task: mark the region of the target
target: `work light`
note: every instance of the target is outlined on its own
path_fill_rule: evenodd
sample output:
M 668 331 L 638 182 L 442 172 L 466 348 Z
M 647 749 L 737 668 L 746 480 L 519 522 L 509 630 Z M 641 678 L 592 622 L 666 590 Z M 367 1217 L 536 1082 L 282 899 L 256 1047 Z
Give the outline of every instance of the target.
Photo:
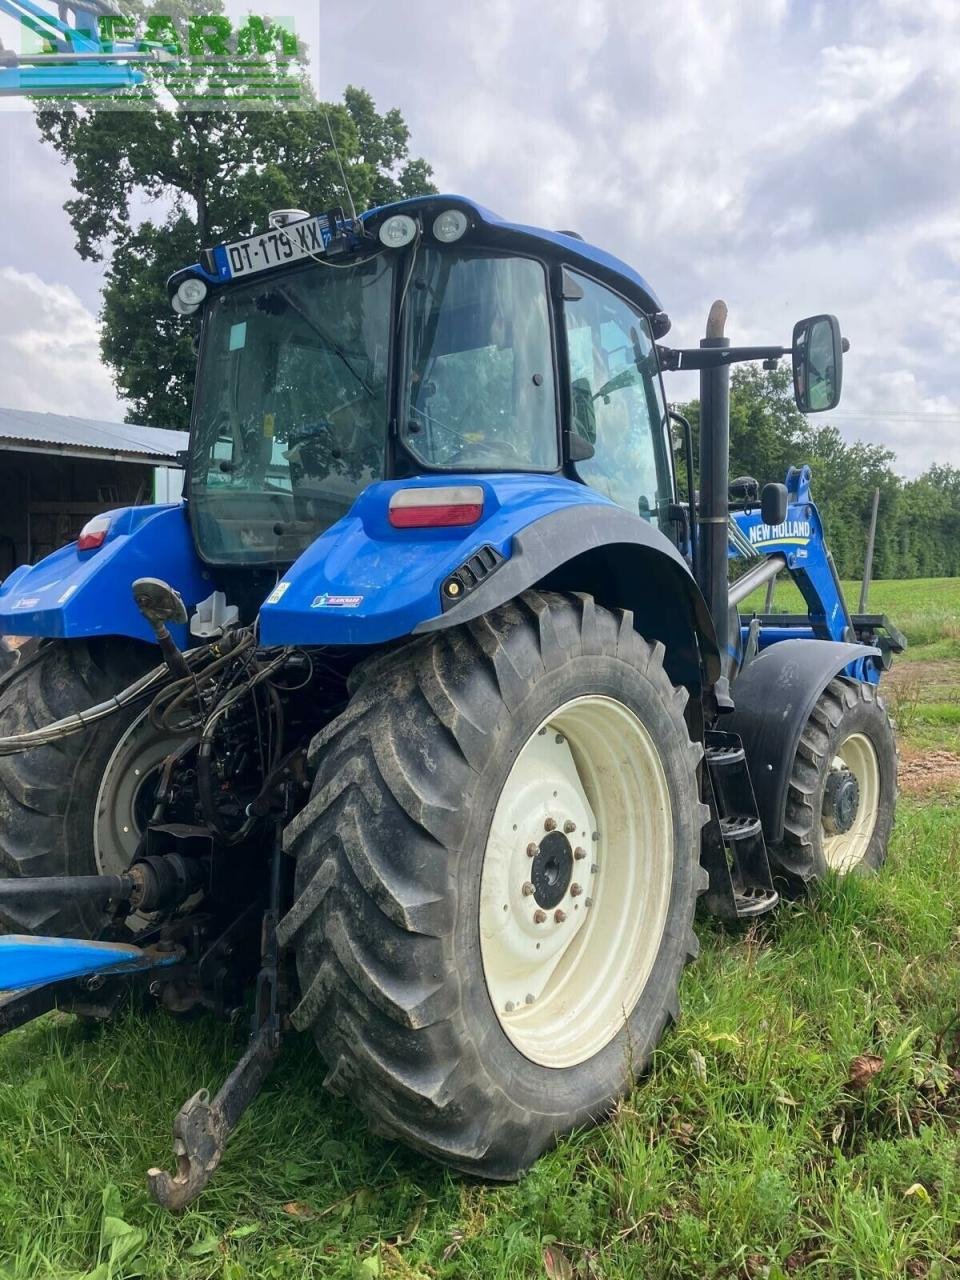
M 444 243 L 451 243 L 459 239 L 467 231 L 468 219 L 462 211 L 455 209 L 449 209 L 439 214 L 433 222 L 433 234 L 436 239 Z
M 388 248 L 401 248 L 408 244 L 416 237 L 417 225 L 414 219 L 406 215 L 397 214 L 386 219 L 380 227 L 378 233 L 381 243 Z
M 182 281 L 171 300 L 171 304 L 175 312 L 182 315 L 189 315 L 196 311 L 199 306 L 207 296 L 208 288 L 204 282 L 196 278 L 192 277 Z

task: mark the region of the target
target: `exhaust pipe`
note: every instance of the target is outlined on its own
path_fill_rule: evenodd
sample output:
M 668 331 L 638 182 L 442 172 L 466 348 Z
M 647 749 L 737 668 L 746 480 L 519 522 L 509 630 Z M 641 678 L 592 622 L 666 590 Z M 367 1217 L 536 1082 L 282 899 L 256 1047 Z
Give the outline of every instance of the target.
M 729 444 L 729 365 L 700 370 L 700 493 L 699 514 L 700 542 L 698 566 L 700 587 L 714 623 L 721 660 L 725 665 L 729 650 L 728 595 Z M 730 340 L 724 334 L 728 308 L 723 300 L 716 300 L 711 307 L 701 348 L 730 347 Z M 724 676 L 717 700 L 724 702 L 726 694 L 726 680 Z

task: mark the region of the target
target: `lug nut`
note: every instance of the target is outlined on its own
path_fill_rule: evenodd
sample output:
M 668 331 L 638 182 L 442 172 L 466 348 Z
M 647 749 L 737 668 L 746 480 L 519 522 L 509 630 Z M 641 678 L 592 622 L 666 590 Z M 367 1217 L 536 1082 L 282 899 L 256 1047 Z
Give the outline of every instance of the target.
M 510 1013 L 514 1011 L 515 1005 L 513 1001 L 507 1001 L 505 1005 L 505 1012 Z
M 591 865 L 591 874 L 595 875 L 599 872 L 600 868 L 599 864 L 595 863 Z
M 545 910 L 537 909 L 533 915 L 533 920 L 535 924 L 542 924 L 547 918 Z
M 534 994 L 528 993 L 525 997 L 525 1004 L 530 1005 L 534 1003 L 535 999 Z
M 592 907 L 593 903 L 593 898 L 587 897 L 584 904 L 586 909 Z
M 595 842 L 599 841 L 600 834 L 597 830 L 592 833 L 592 841 Z
M 574 851 L 574 858 L 577 860 L 583 860 L 586 856 L 586 850 L 581 847 L 577 847 Z
M 561 909 L 557 909 L 554 913 L 554 921 L 559 924 L 563 923 L 566 919 L 566 913 Z
M 564 822 L 563 829 L 566 834 L 569 834 L 575 831 L 576 827 L 576 823 L 569 819 Z
M 539 850 L 539 845 L 535 842 L 529 842 L 526 848 L 526 855 L 531 858 L 535 857 Z
M 565 740 L 563 734 L 557 733 L 555 737 L 556 744 L 562 744 Z
M 557 823 L 552 817 L 547 817 L 544 822 L 544 829 L 549 832 L 555 830 Z
M 577 883 L 573 883 L 570 887 L 570 893 L 571 897 L 577 897 L 581 895 L 582 891 L 581 886 Z
M 521 892 L 523 896 L 531 896 L 535 891 L 535 887 L 531 882 L 527 881 L 522 886 Z

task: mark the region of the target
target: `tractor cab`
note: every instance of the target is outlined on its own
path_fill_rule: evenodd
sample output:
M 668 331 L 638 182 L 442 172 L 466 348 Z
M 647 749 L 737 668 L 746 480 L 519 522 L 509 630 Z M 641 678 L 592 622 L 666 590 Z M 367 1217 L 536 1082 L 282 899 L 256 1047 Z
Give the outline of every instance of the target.
M 654 524 L 665 524 L 674 489 L 664 399 L 654 346 L 653 321 L 662 332 L 665 319 L 646 285 L 624 265 L 616 288 L 596 278 L 597 254 L 573 236 L 510 228 L 478 207 L 440 197 L 410 202 L 346 225 L 336 213 L 315 220 L 288 210 L 272 215 L 272 231 L 216 250 L 169 282 L 172 302 L 180 312 L 204 308 L 187 488 L 197 550 L 212 564 L 288 564 L 349 510 L 361 492 L 378 480 L 452 473 L 548 473 L 577 479 Z

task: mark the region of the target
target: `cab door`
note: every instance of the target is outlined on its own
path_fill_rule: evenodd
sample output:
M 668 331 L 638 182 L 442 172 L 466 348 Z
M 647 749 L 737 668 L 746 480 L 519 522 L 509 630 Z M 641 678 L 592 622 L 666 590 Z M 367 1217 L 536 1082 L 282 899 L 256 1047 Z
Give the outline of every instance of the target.
M 675 491 L 667 417 L 654 342 L 647 318 L 620 295 L 587 277 L 568 270 L 564 274 L 564 313 L 569 381 L 570 429 L 576 455 L 592 451 L 592 455 L 575 462 L 577 477 L 624 508 L 659 526 L 668 537 L 675 535 L 670 513 Z

